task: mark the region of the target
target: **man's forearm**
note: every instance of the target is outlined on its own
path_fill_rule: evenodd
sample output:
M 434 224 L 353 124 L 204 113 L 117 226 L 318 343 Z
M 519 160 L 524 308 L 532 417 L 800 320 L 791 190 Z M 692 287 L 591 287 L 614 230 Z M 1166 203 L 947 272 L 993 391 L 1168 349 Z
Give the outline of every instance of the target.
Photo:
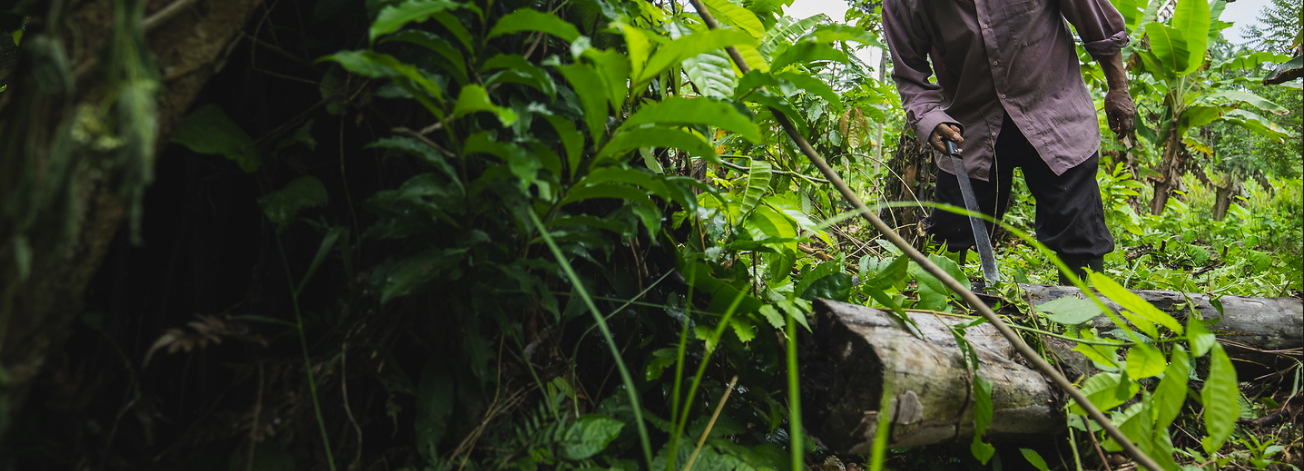
M 1124 91 L 1128 90 L 1128 81 L 1124 64 L 1123 64 L 1121 52 L 1108 57 L 1098 59 L 1099 64 L 1103 70 L 1109 89 Z

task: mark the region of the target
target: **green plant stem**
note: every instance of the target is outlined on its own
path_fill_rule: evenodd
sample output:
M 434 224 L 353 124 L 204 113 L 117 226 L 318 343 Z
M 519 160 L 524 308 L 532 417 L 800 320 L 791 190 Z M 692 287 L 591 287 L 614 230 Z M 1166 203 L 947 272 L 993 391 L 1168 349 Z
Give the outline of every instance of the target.
M 642 410 L 635 383 L 623 359 L 609 327 L 578 276 L 539 218 L 532 208 L 525 208 L 525 212 L 529 215 L 544 242 L 545 242 L 589 309 L 610 350 L 628 394 L 635 419 L 646 464 L 649 470 L 652 466 L 652 449 L 650 440 L 642 414 Z
M 708 348 L 699 364 L 695 375 L 683 404 L 684 406 L 680 416 L 670 450 L 672 458 L 677 451 L 678 437 L 682 436 L 688 420 L 688 415 L 691 410 L 689 406 L 693 403 L 697 391 L 703 378 L 710 359 L 715 348 Z M 710 338 L 712 344 L 717 346 L 734 313 L 747 292 L 741 289 L 733 300 Z M 668 459 L 668 462 L 673 462 L 673 459 Z
M 328 464 L 330 471 L 336 471 L 336 467 L 318 396 L 317 386 L 312 368 L 311 358 L 306 338 L 301 310 L 298 299 L 299 291 L 293 287 L 297 286 L 290 269 L 290 265 L 280 238 L 276 236 L 277 247 L 282 259 L 287 281 L 292 288 L 292 304 L 296 319 L 296 327 L 305 364 L 305 372 L 307 377 L 312 403 Z
M 797 333 L 796 326 L 797 322 L 793 319 L 789 319 L 785 324 L 787 339 L 786 346 L 789 411 L 791 466 L 792 471 L 803 470 L 804 454 L 802 439 L 802 425 L 797 352 Z
M 671 430 L 677 430 L 679 413 L 684 365 L 688 332 L 690 324 L 688 318 L 693 307 L 692 301 L 694 292 L 696 270 L 689 272 L 688 289 L 688 294 L 685 309 L 685 320 L 682 327 L 677 348 L 677 354 L 675 366 L 675 374 L 672 392 L 671 423 Z M 677 455 L 679 436 L 670 436 L 669 454 L 667 456 L 667 471 L 672 471 Z
M 917 250 L 874 214 L 846 184 L 800 133 L 790 120 L 780 111 L 772 109 L 772 114 L 799 149 L 833 184 L 846 201 L 858 210 L 862 216 L 892 243 L 988 319 L 1025 359 L 1071 397 L 1113 438 L 1141 465 L 1153 471 L 1160 471 L 1164 469 L 1142 451 L 1124 434 L 1078 389 L 1044 359 L 1028 346 L 1020 337 L 974 294 Z M 701 0 L 690 0 L 709 29 L 718 29 L 718 25 L 712 17 Z M 735 47 L 730 46 L 725 49 L 743 74 L 750 72 L 750 67 Z M 1082 280 L 1073 280 L 1084 293 L 1089 292 Z M 1061 270 L 1068 271 L 1066 266 L 1056 258 L 1051 258 Z M 1112 321 L 1118 317 L 1105 309 Z M 1097 303 L 1104 305 L 1096 298 Z

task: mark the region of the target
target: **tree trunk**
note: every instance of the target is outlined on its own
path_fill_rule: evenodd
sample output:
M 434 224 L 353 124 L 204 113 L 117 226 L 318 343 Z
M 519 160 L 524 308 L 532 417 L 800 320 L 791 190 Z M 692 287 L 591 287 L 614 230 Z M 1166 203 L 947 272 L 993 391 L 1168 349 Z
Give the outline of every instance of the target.
M 1225 185 L 1216 187 L 1215 203 L 1212 211 L 1214 220 L 1219 221 L 1223 221 L 1234 197 L 1240 195 L 1243 189 L 1242 183 L 1238 180 L 1230 180 Z
M 884 389 L 891 390 L 889 446 L 914 446 L 946 442 L 964 442 L 973 438 L 973 375 L 949 328 L 972 319 L 923 313 L 909 313 L 921 335 L 912 334 L 894 313 L 827 300 L 815 301 L 817 328 L 803 349 L 803 399 L 809 430 L 829 448 L 842 453 L 868 453 L 878 427 Z M 966 329 L 964 336 L 979 359 L 978 375 L 993 383 L 994 420 L 986 438 L 990 441 L 1036 441 L 1058 433 L 1064 428 L 1063 397 L 1040 373 L 1025 365 L 1009 343 L 988 323 Z M 1223 315 L 1211 327 L 1240 369 L 1248 365 L 1282 369 L 1298 363 L 1304 342 L 1304 301 L 1294 298 L 1221 297 Z M 1187 316 L 1187 297 L 1205 320 L 1219 317 L 1207 296 L 1166 291 L 1137 290 L 1132 292 L 1182 320 Z M 1096 372 L 1088 359 L 1073 350 L 1073 342 L 1043 336 L 1047 349 L 1059 358 L 1059 366 L 1072 378 Z M 1020 285 L 1031 304 L 1038 305 L 1063 297 L 1081 297 L 1080 289 L 1058 286 Z M 1103 329 L 1113 326 L 1103 315 L 1090 323 Z
M 885 198 L 888 202 L 915 203 L 932 199 L 933 168 L 933 150 L 915 138 L 914 133 L 907 128 L 901 134 L 889 165 L 891 177 L 886 189 Z M 918 248 L 922 242 L 924 233 L 921 221 L 929 214 L 924 207 L 897 207 L 880 209 L 880 218 L 895 229 L 897 233 Z
M 155 147 L 162 146 L 201 88 L 221 66 L 232 43 L 260 0 L 148 0 L 143 21 L 115 17 L 116 0 L 75 1 L 29 23 L 18 67 L 7 92 L 0 94 L 0 206 L 7 209 L 0 217 L 0 387 L 0 433 L 18 411 L 50 355 L 61 348 L 70 324 L 82 314 L 82 297 L 107 248 L 149 180 Z M 111 145 L 141 123 L 118 122 L 117 83 L 123 82 L 121 57 L 109 53 L 126 55 L 152 67 L 129 79 L 153 81 L 156 92 L 145 98 L 155 120 L 144 135 L 153 137 L 132 152 Z M 145 50 L 137 50 L 134 42 L 115 41 L 115 35 L 125 30 L 144 37 Z
M 1172 123 L 1169 136 L 1165 141 L 1163 160 L 1159 168 L 1160 177 L 1154 182 L 1154 194 L 1150 208 L 1152 215 L 1161 215 L 1172 191 L 1180 189 L 1182 176 L 1184 172 L 1184 161 L 1185 153 L 1182 148 L 1181 138 L 1177 132 L 1177 123 Z
M 885 389 L 891 392 L 889 446 L 897 447 L 970 440 L 973 435 L 973 375 L 949 328 L 970 319 L 924 314 L 911 315 L 922 335 L 918 337 L 908 332 L 894 314 L 866 307 L 818 299 L 815 304 L 818 327 L 805 359 L 803 403 L 810 431 L 831 449 L 843 453 L 868 453 L 878 428 L 882 399 Z M 990 441 L 1036 441 L 1059 433 L 1066 426 L 1059 392 L 1036 371 L 1010 359 L 1018 357 L 990 323 L 969 328 L 966 335 L 979 361 L 978 375 L 991 382 L 994 418 L 986 437 Z

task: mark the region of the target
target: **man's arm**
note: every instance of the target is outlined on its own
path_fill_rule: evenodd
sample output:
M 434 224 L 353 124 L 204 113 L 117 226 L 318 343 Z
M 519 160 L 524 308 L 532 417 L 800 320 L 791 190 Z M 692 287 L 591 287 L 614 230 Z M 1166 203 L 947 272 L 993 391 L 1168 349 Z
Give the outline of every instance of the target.
M 917 136 L 924 139 L 940 151 L 945 151 L 941 138 L 963 142 L 959 122 L 941 109 L 942 93 L 940 86 L 927 80 L 933 73 L 926 57 L 932 46 L 931 38 L 905 0 L 886 0 L 883 4 L 883 21 L 885 37 L 894 60 L 893 77 L 902 99 L 902 105 L 907 114 L 907 121 L 915 130 Z
M 1128 81 L 1121 53 L 1116 53 L 1108 57 L 1097 60 L 1104 73 L 1109 89 L 1105 97 L 1104 106 L 1109 127 L 1120 138 L 1134 132 L 1135 106 L 1128 90 Z

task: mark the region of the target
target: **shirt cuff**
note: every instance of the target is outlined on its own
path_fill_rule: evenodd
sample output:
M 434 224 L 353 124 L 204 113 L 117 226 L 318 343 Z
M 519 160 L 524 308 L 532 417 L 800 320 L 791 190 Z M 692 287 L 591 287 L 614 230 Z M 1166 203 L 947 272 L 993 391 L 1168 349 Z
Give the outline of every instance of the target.
M 1094 58 L 1107 58 L 1117 53 L 1124 47 L 1130 43 L 1130 38 L 1126 31 L 1119 31 L 1111 36 L 1102 40 L 1086 42 L 1083 45 L 1086 51 Z
M 937 108 L 924 114 L 916 124 L 916 137 L 927 146 L 928 144 L 928 139 L 939 124 L 945 123 L 952 124 L 960 128 L 963 135 L 963 125 L 940 108 Z

